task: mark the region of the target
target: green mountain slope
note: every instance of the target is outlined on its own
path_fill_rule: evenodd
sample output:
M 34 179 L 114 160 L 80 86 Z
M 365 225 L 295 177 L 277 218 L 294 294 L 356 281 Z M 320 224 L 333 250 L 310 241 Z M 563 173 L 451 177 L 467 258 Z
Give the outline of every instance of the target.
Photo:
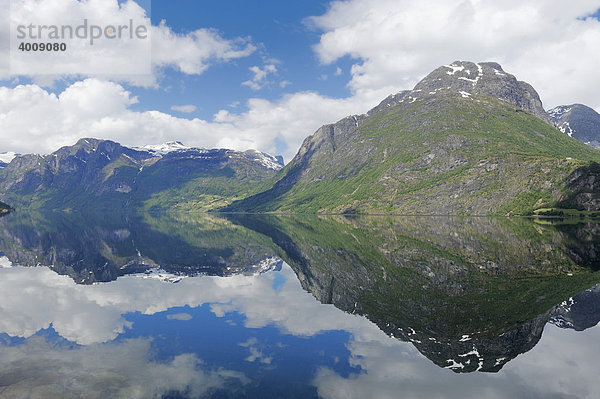
M 173 149 L 161 150 L 129 148 L 108 140 L 81 139 L 75 145 L 64 147 L 49 155 L 30 155 L 18 156 L 0 170 L 0 198 L 19 208 L 74 209 L 80 210 L 169 209 L 176 207 L 183 209 L 207 210 L 226 205 L 233 201 L 260 192 L 260 183 L 273 176 L 281 167 L 276 158 L 256 151 L 239 152 L 225 149 L 210 149 L 188 148 L 178 143 Z
M 439 68 L 419 83 L 413 91 L 402 92 L 388 98 L 366 115 L 348 117 L 335 124 L 323 126 L 312 136 L 306 139 L 296 157 L 280 173 L 280 180 L 269 190 L 236 203 L 226 209 L 232 211 L 246 211 L 429 214 L 528 214 L 537 209 L 555 207 L 567 203 L 571 207 L 589 210 L 599 210 L 596 162 L 600 162 L 600 152 L 562 133 L 551 125 L 533 88 L 503 71 L 497 63 L 474 64 L 465 62 Z

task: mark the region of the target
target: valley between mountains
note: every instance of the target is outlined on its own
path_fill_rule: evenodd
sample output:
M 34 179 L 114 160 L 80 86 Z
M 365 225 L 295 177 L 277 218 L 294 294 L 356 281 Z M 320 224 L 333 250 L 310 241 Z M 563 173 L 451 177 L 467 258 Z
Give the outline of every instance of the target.
M 133 211 L 180 210 L 239 212 L 339 213 L 439 215 L 593 214 L 600 211 L 600 150 L 600 116 L 594 110 L 579 104 L 558 107 L 546 112 L 536 91 L 531 85 L 518 80 L 495 63 L 455 62 L 434 70 L 411 90 L 391 95 L 365 114 L 352 116 L 322 127 L 304 141 L 296 156 L 284 167 L 282 159 L 257 151 L 189 148 L 177 142 L 131 149 L 109 140 L 85 139 L 48 155 L 2 155 L 0 166 L 0 200 L 16 209 L 105 210 Z M 10 208 L 0 203 L 1 213 Z

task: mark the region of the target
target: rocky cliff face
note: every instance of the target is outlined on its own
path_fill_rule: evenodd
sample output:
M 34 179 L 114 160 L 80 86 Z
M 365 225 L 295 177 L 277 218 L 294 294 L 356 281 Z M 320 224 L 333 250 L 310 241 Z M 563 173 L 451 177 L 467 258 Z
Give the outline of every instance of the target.
M 86 209 L 90 208 L 121 209 L 125 207 L 138 206 L 158 194 L 163 196 L 154 199 L 153 206 L 172 206 L 171 200 L 176 198 L 180 202 L 202 202 L 201 194 L 211 195 L 210 200 L 225 203 L 234 198 L 242 197 L 263 179 L 274 175 L 282 166 L 276 158 L 256 151 L 208 150 L 180 146 L 161 151 L 151 148 L 132 149 L 108 140 L 82 139 L 72 146 L 64 147 L 49 155 L 25 155 L 16 157 L 0 171 L 0 197 L 17 206 L 68 208 Z M 228 186 L 229 190 L 219 190 L 220 186 Z M 249 186 L 237 192 L 243 184 Z
M 591 108 L 581 104 L 575 104 L 571 105 L 565 105 L 556 107 L 548 111 L 548 114 L 559 130 L 568 135 L 597 149 L 600 149 L 600 114 Z
M 528 112 L 549 124 L 554 123 L 544 109 L 538 94 L 530 84 L 518 80 L 512 75 L 504 71 L 498 63 L 490 62 L 477 63 L 457 61 L 451 64 L 438 68 L 420 82 L 413 91 L 417 93 L 430 94 L 445 90 L 457 92 L 464 96 L 481 95 L 491 96 L 507 102 Z
M 432 72 L 412 90 L 390 96 L 366 114 L 347 117 L 334 124 L 324 126 L 306 140 L 295 157 L 280 174 L 280 178 L 271 189 L 232 205 L 228 210 L 343 213 L 456 214 L 527 214 L 536 209 L 551 207 L 568 195 L 573 194 L 566 181 L 572 174 L 592 161 L 600 162 L 600 153 L 565 135 L 552 126 L 537 94 L 531 86 L 518 80 L 494 63 L 455 62 Z

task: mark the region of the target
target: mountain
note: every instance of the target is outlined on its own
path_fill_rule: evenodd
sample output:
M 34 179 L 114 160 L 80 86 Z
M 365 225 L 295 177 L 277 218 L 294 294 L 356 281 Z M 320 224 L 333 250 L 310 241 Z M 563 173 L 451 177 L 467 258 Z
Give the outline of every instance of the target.
M 64 147 L 48 155 L 29 155 L 17 156 L 7 165 L 0 169 L 0 198 L 15 207 L 66 209 L 109 209 L 113 210 L 139 208 L 147 209 L 180 207 L 207 208 L 224 205 L 258 191 L 259 184 L 276 173 L 282 166 L 275 157 L 253 150 L 242 152 L 223 149 L 188 148 L 179 143 L 168 143 L 163 146 L 140 148 L 129 148 L 112 141 L 87 138 L 79 140 L 75 145 Z
M 390 96 L 366 114 L 347 117 L 334 124 L 326 125 L 305 140 L 296 156 L 279 174 L 278 179 L 272 188 L 226 207 L 228 211 L 260 211 L 338 213 L 454 214 L 489 214 L 504 215 L 529 214 L 538 209 L 568 206 L 582 210 L 595 211 L 600 209 L 600 175 L 595 163 L 600 161 L 600 152 L 558 131 L 545 111 L 537 93 L 529 84 L 519 81 L 495 63 L 455 62 L 434 70 L 413 89 Z
M 600 114 L 591 108 L 580 104 L 567 105 L 569 106 L 564 105 L 553 108 L 548 113 L 560 131 L 568 135 L 597 149 L 600 149 Z

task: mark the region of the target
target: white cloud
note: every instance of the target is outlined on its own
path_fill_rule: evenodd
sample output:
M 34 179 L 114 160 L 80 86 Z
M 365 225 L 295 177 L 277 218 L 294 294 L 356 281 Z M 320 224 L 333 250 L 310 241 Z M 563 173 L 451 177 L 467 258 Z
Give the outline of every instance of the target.
M 152 34 L 152 61 L 154 65 L 161 67 L 172 66 L 187 74 L 200 74 L 206 70 L 211 62 L 222 62 L 249 56 L 257 49 L 251 44 L 248 38 L 239 38 L 232 40 L 223 39 L 218 32 L 212 29 L 200 29 L 185 35 L 173 33 L 164 20 L 157 27 L 153 27 Z
M 578 0 L 566 2 L 559 0 L 540 1 L 534 0 L 509 0 L 500 2 L 491 0 L 468 0 L 457 2 L 438 0 L 423 2 L 404 0 L 351 0 L 332 2 L 326 14 L 308 20 L 324 33 L 315 49 L 321 61 L 326 64 L 332 63 L 345 56 L 351 56 L 359 61 L 351 67 L 352 79 L 349 84 L 354 93 L 383 88 L 390 93 L 403 89 L 410 89 L 425 75 L 439 66 L 457 60 L 484 61 L 496 61 L 501 63 L 507 71 L 530 83 L 539 91 L 546 106 L 577 102 L 582 102 L 596 108 L 600 107 L 600 96 L 596 88 L 600 86 L 600 54 L 597 50 L 597 44 L 600 40 L 600 20 L 580 18 L 595 12 L 600 8 L 600 0 Z
M 125 145 L 146 145 L 178 140 L 189 146 L 229 148 L 243 150 L 252 148 L 271 153 L 275 152 L 277 140 L 285 142 L 288 147 L 283 154 L 286 159 L 293 157 L 304 138 L 315 131 L 320 125 L 340 119 L 350 113 L 363 112 L 378 101 L 385 93 L 376 93 L 369 99 L 355 97 L 347 99 L 331 99 L 309 91 L 284 96 L 280 100 L 273 102 L 261 99 L 250 99 L 247 103 L 247 110 L 238 114 L 223 110 L 216 114 L 213 121 L 180 118 L 156 111 L 137 112 L 129 108 L 138 100 L 119 84 L 92 79 L 88 79 L 70 85 L 61 93 L 55 94 L 35 85 L 21 85 L 14 88 L 0 87 L 0 134 L 2 145 L 1 151 L 14 151 L 18 153 L 49 153 L 62 146 L 74 144 L 80 137 L 95 137 L 115 140 Z
M 173 314 L 167 315 L 167 319 L 172 320 L 184 321 L 188 321 L 192 319 L 193 318 L 190 314 L 186 313 L 176 313 L 178 314 Z
M 261 68 L 257 66 L 253 66 L 248 69 L 253 73 L 252 79 L 247 81 L 242 82 L 242 85 L 247 86 L 254 90 L 259 90 L 269 84 L 269 82 L 267 79 L 268 75 L 277 73 L 277 67 L 273 64 L 267 64 Z
M 118 0 L 91 0 L 83 2 L 72 0 L 14 0 L 11 14 L 13 43 L 17 43 L 17 25 L 30 25 L 81 26 L 85 20 L 103 29 L 111 26 L 128 25 L 130 20 L 135 28 L 139 25 L 149 29 L 146 39 L 122 40 L 101 38 L 90 46 L 88 39 L 60 40 L 68 45 L 66 52 L 20 52 L 13 48 L 11 54 L 11 73 L 5 68 L 0 69 L 0 79 L 19 75 L 32 77 L 40 84 L 48 85 L 63 76 L 74 76 L 108 78 L 141 86 L 155 85 L 157 76 L 163 68 L 171 67 L 186 74 L 195 75 L 203 73 L 211 64 L 246 57 L 257 49 L 248 38 L 225 39 L 214 29 L 200 29 L 184 34 L 175 33 L 163 19 L 158 26 L 152 26 L 145 10 L 132 0 L 119 4 Z M 7 49 L 0 48 L 1 56 L 8 58 Z
M 264 364 L 271 364 L 273 358 L 264 354 L 258 347 L 258 341 L 255 337 L 251 337 L 245 342 L 238 344 L 240 346 L 247 348 L 250 354 L 244 361 L 253 362 L 257 361 Z
M 196 111 L 197 107 L 193 105 L 175 105 L 171 107 L 171 110 L 178 112 L 185 113 L 192 113 Z
M 55 398 L 62 397 L 113 398 L 159 398 L 174 391 L 185 392 L 192 397 L 200 397 L 212 390 L 238 384 L 248 383 L 249 379 L 239 372 L 224 370 L 207 370 L 205 364 L 193 354 L 184 354 L 176 356 L 170 361 L 162 363 L 152 360 L 152 348 L 148 339 L 136 339 L 115 343 L 83 347 L 67 348 L 47 342 L 43 338 L 35 337 L 22 344 L 13 347 L 0 345 L 0 374 L 8 383 L 3 384 L 2 397 L 15 397 Z

